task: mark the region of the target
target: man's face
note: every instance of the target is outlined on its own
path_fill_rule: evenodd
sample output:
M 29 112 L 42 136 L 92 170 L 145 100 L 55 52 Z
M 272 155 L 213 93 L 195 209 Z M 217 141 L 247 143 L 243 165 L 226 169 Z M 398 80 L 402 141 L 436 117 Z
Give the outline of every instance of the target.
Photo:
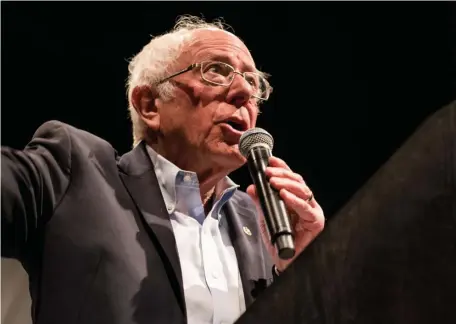
M 257 119 L 258 109 L 256 102 L 252 95 L 252 90 L 246 80 L 241 75 L 236 74 L 230 87 L 209 84 L 202 79 L 199 67 L 191 71 L 175 77 L 170 81 L 177 87 L 172 100 L 165 102 L 160 102 L 156 105 L 159 116 L 159 132 L 165 145 L 180 154 L 182 158 L 189 157 L 194 157 L 201 162 L 214 164 L 227 169 L 235 169 L 244 164 L 245 160 L 239 152 L 238 144 L 242 131 L 254 127 Z M 255 64 L 246 46 L 237 37 L 222 31 L 202 30 L 196 32 L 193 41 L 185 47 L 183 53 L 173 68 L 176 72 L 187 67 L 191 64 L 209 60 L 227 63 L 240 72 L 255 71 Z M 228 122 L 234 122 L 239 124 L 233 127 Z

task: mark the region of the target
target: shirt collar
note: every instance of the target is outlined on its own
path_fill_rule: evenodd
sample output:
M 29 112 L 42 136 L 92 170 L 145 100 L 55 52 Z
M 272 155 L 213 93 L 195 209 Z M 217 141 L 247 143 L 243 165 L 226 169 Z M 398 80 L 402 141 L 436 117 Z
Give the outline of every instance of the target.
M 169 213 L 173 212 L 176 206 L 177 201 L 176 192 L 176 181 L 180 181 L 180 178 L 185 177 L 194 185 L 200 187 L 196 173 L 190 171 L 186 171 L 181 169 L 158 153 L 148 145 L 146 145 L 147 151 L 154 166 L 154 168 L 157 178 L 165 203 Z M 239 186 L 228 177 L 224 177 L 221 181 L 218 182 L 215 188 L 215 199 L 213 205 L 220 209 L 225 202 L 229 200 Z

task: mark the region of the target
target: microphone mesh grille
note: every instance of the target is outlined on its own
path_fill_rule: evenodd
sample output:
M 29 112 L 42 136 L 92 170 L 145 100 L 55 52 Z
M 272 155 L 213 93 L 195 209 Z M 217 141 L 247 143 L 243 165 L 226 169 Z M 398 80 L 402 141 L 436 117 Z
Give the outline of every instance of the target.
M 254 128 L 248 130 L 243 133 L 240 139 L 239 144 L 239 149 L 242 155 L 247 158 L 250 150 L 254 145 L 261 144 L 268 146 L 272 152 L 274 142 L 273 137 L 268 132 L 263 129 L 259 128 Z

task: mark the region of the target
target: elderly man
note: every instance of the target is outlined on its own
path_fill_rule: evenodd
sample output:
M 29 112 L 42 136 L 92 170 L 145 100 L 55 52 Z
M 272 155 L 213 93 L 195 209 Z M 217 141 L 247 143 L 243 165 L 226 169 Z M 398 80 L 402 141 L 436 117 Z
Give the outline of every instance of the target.
M 258 71 L 248 50 L 241 40 L 224 29 L 221 23 L 210 24 L 194 17 L 183 17 L 171 32 L 155 38 L 131 61 L 128 91 L 135 146 L 132 151 L 119 158 L 110 144 L 91 134 L 56 121 L 47 122 L 38 129 L 31 141 L 22 152 L 2 147 L 2 255 L 19 259 L 30 276 L 30 290 L 33 303 L 32 316 L 35 323 L 110 323 L 232 323 L 289 263 L 279 259 L 274 249 L 269 243 L 254 186 L 249 186 L 245 195 L 228 177 L 229 173 L 246 163 L 237 146 L 242 132 L 255 126 L 260 102 L 268 99 L 271 89 L 263 73 Z M 324 227 L 323 212 L 301 176 L 293 172 L 283 160 L 272 157 L 267 172 L 271 185 L 277 189 L 291 213 L 297 252 L 302 251 Z

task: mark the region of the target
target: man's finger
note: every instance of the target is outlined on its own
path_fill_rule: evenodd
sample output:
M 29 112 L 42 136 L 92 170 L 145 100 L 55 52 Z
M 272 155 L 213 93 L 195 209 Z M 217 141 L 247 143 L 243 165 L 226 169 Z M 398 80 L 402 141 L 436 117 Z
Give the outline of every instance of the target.
M 247 193 L 255 202 L 258 201 L 258 197 L 257 195 L 255 186 L 253 184 L 249 186 L 248 187 L 246 191 Z

